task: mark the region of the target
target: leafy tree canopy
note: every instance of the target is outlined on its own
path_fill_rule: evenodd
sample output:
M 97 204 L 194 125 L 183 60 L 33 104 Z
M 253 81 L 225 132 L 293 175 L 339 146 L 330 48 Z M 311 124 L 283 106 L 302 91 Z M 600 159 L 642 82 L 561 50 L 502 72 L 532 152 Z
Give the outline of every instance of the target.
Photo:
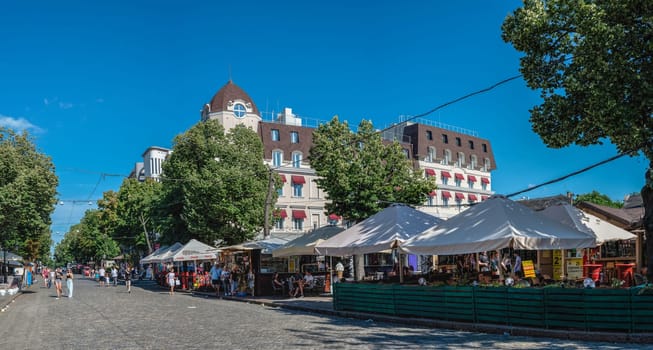
M 50 233 L 51 215 L 54 210 L 56 202 L 58 179 L 54 171 L 54 166 L 50 158 L 38 152 L 30 137 L 27 133 L 19 134 L 10 129 L 0 127 L 0 246 L 5 247 L 9 250 L 14 250 L 28 260 L 35 260 L 46 259 L 49 255 L 51 240 Z
M 597 191 L 593 191 L 589 193 L 577 195 L 574 201 L 575 203 L 582 202 L 587 202 L 596 204 L 615 208 L 619 208 L 623 207 L 623 202 L 613 201 L 611 198 L 604 194 L 602 194 Z
M 230 244 L 246 241 L 263 229 L 265 198 L 268 188 L 269 170 L 262 161 L 263 157 L 263 146 L 258 136 L 252 129 L 239 125 L 226 132 L 217 120 L 208 120 L 197 124 L 174 140 L 173 152 L 163 166 L 164 195 L 160 207 L 162 211 L 161 217 L 166 220 L 166 228 L 163 233 L 163 242 L 186 241 L 192 238 L 211 244 L 217 240 Z M 273 193 L 272 203 L 276 202 L 276 193 Z
M 340 122 L 337 116 L 329 122 L 318 127 L 313 134 L 314 144 L 310 152 L 311 165 L 319 177 L 316 181 L 319 187 L 325 191 L 330 202 L 326 204 L 327 213 L 340 215 L 349 220 L 360 221 L 378 212 L 392 203 L 402 203 L 416 205 L 423 204 L 429 192 L 436 188 L 435 183 L 422 177 L 421 173 L 413 171 L 412 163 L 406 156 L 401 146 L 397 142 L 384 143 L 379 134 L 375 131 L 371 122 L 363 120 L 359 125 L 357 132 L 352 132 L 347 122 Z

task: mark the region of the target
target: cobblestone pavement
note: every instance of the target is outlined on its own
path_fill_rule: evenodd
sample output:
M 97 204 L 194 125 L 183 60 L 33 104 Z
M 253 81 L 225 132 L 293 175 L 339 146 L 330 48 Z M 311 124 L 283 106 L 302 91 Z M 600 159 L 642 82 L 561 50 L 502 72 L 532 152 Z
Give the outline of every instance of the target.
M 239 302 L 181 293 L 171 295 L 154 285 L 136 285 L 128 295 L 124 286 L 100 288 L 91 280 L 78 278 L 75 283 L 75 297 L 57 299 L 53 289 L 47 289 L 38 284 L 16 298 L 4 312 L 0 313 L 0 349 L 319 349 L 572 349 L 649 349 L 652 345 L 589 342 L 499 335 L 436 329 L 339 317 L 252 303 Z M 8 297 L 4 296 L 0 303 L 5 303 Z

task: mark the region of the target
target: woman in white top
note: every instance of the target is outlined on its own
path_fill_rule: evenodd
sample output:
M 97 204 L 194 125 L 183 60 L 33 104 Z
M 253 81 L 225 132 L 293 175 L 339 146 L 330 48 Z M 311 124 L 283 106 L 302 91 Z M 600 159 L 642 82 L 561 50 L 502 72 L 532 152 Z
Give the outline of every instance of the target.
M 167 280 L 170 287 L 170 289 L 169 294 L 172 295 L 174 294 L 175 281 L 175 277 L 174 268 L 170 268 L 170 269 L 167 275 Z

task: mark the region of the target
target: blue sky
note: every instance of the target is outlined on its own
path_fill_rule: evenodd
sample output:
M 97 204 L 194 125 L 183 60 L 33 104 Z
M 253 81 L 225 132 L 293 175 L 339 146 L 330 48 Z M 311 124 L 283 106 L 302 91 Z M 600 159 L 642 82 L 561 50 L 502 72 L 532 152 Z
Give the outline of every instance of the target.
M 199 121 L 199 110 L 231 78 L 253 98 L 260 111 L 277 112 L 286 106 L 302 117 L 327 120 L 336 115 L 356 126 L 362 118 L 372 120 L 378 129 L 397 121 L 399 115 L 414 115 L 517 74 L 519 53 L 500 39 L 500 26 L 505 16 L 520 5 L 520 1 L 473 1 L 455 2 L 425 1 L 324 2 L 298 1 L 181 2 L 175 1 L 49 2 L 7 2 L 0 13 L 0 124 L 33 133 L 38 149 L 53 158 L 60 181 L 58 191 L 63 202 L 52 216 L 56 242 L 71 224 L 77 223 L 85 210 L 107 190 L 116 190 L 149 145 L 171 147 L 172 138 Z M 548 149 L 530 128 L 528 110 L 539 102 L 539 96 L 520 79 L 440 110 L 426 118 L 475 131 L 492 143 L 498 169 L 492 173 L 493 190 L 502 194 L 512 193 L 567 174 L 616 155 L 613 145 Z M 567 193 L 586 193 L 596 189 L 616 200 L 640 190 L 648 162 L 643 157 L 622 158 L 572 178 L 523 194 L 532 198 Z

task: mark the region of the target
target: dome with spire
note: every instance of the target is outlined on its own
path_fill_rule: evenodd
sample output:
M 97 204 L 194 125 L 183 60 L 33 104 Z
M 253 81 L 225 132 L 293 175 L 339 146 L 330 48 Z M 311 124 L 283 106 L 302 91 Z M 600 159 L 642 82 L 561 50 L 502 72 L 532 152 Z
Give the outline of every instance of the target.
M 254 102 L 245 91 L 233 83 L 234 82 L 230 79 L 213 97 L 209 103 L 204 108 L 209 108 L 208 113 L 212 113 L 231 110 L 231 105 L 237 101 L 243 102 L 247 107 L 248 111 L 259 116 L 259 112 Z

